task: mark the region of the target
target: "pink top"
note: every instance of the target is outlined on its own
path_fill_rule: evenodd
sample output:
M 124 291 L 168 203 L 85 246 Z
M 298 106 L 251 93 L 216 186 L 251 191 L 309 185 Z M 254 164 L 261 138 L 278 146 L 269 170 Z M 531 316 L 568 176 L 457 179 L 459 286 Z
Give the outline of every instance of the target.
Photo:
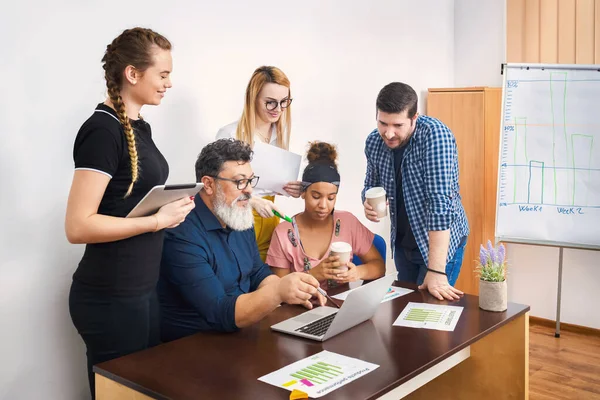
M 305 258 L 307 258 L 312 268 L 316 267 L 325 259 L 330 255 L 328 250 L 321 259 L 308 256 L 304 253 L 302 248 L 291 223 L 284 221 L 277 226 L 272 236 L 269 249 L 266 258 L 266 262 L 269 266 L 288 269 L 292 272 L 296 271 L 301 272 L 305 270 Z M 353 253 L 360 257 L 366 255 L 373 243 L 374 234 L 367 228 L 351 213 L 344 211 L 334 211 L 333 215 L 335 226 L 329 245 L 334 242 L 344 242 L 349 243 L 352 247 Z M 324 289 L 328 287 L 326 281 L 320 284 Z

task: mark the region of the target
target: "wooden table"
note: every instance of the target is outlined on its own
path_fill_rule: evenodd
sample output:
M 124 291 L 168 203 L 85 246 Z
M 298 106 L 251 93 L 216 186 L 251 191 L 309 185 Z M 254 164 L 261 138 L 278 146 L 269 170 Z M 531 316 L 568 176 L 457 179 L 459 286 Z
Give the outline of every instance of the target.
M 486 312 L 478 308 L 478 297 L 466 295 L 456 302 L 450 303 L 437 301 L 426 292 L 416 291 L 382 304 L 373 318 L 322 343 L 271 331 L 271 325 L 305 311 L 302 307 L 285 305 L 278 308 L 258 324 L 235 333 L 201 333 L 123 357 L 95 365 L 97 400 L 128 399 L 287 399 L 290 392 L 256 380 L 260 377 L 301 359 L 326 350 L 380 365 L 377 369 L 323 397 L 327 399 L 510 399 L 527 399 L 528 395 L 529 306 L 510 303 L 507 311 L 500 313 Z M 465 307 L 454 332 L 398 327 L 392 325 L 409 301 L 436 304 L 449 304 Z M 415 285 L 396 282 L 395 285 L 416 289 Z

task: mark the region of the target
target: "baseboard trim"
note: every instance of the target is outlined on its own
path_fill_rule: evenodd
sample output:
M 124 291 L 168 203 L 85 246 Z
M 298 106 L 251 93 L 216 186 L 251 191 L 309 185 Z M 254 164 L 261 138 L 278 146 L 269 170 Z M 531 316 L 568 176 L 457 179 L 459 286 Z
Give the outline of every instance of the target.
M 600 329 L 599 329 L 572 324 L 561 322 L 560 327 L 561 332 L 564 331 L 575 333 L 583 334 L 587 335 L 600 336 Z M 531 325 L 537 325 L 549 327 L 556 329 L 556 321 L 551 320 L 530 315 L 529 320 Z

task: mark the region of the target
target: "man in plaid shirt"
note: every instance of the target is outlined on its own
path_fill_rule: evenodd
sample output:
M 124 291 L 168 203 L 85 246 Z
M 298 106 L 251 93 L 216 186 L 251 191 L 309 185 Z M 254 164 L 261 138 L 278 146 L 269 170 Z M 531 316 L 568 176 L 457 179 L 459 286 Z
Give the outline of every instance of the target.
M 392 253 L 398 272 L 398 279 L 419 284 L 419 289 L 428 289 L 431 294 L 439 299 L 457 300 L 462 292 L 453 287 L 460 271 L 469 228 L 459 192 L 459 180 L 458 157 L 455 139 L 450 129 L 437 119 L 417 114 L 418 95 L 410 86 L 403 83 L 393 82 L 383 87 L 377 98 L 377 128 L 367 136 L 365 148 L 367 167 L 362 197 L 366 218 L 378 223 L 377 212 L 365 201 L 365 192 L 372 187 L 383 187 L 386 191 L 390 212 Z

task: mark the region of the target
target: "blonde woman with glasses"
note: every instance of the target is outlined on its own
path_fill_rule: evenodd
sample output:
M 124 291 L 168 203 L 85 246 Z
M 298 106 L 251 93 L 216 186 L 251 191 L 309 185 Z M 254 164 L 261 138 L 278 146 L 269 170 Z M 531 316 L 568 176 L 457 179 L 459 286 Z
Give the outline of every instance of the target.
M 232 137 L 252 145 L 256 142 L 267 143 L 288 150 L 291 127 L 291 110 L 290 106 L 292 102 L 289 79 L 279 68 L 271 66 L 261 66 L 255 70 L 247 86 L 243 111 L 240 119 L 220 129 L 216 135 L 216 139 Z M 253 210 L 256 237 L 261 259 L 265 261 L 272 234 L 279 222 L 279 218 L 274 216 L 273 211 L 282 212 L 274 205 L 274 200 L 277 193 L 256 189 L 250 202 Z M 301 182 L 290 182 L 283 187 L 288 195 L 298 198 L 301 193 Z

